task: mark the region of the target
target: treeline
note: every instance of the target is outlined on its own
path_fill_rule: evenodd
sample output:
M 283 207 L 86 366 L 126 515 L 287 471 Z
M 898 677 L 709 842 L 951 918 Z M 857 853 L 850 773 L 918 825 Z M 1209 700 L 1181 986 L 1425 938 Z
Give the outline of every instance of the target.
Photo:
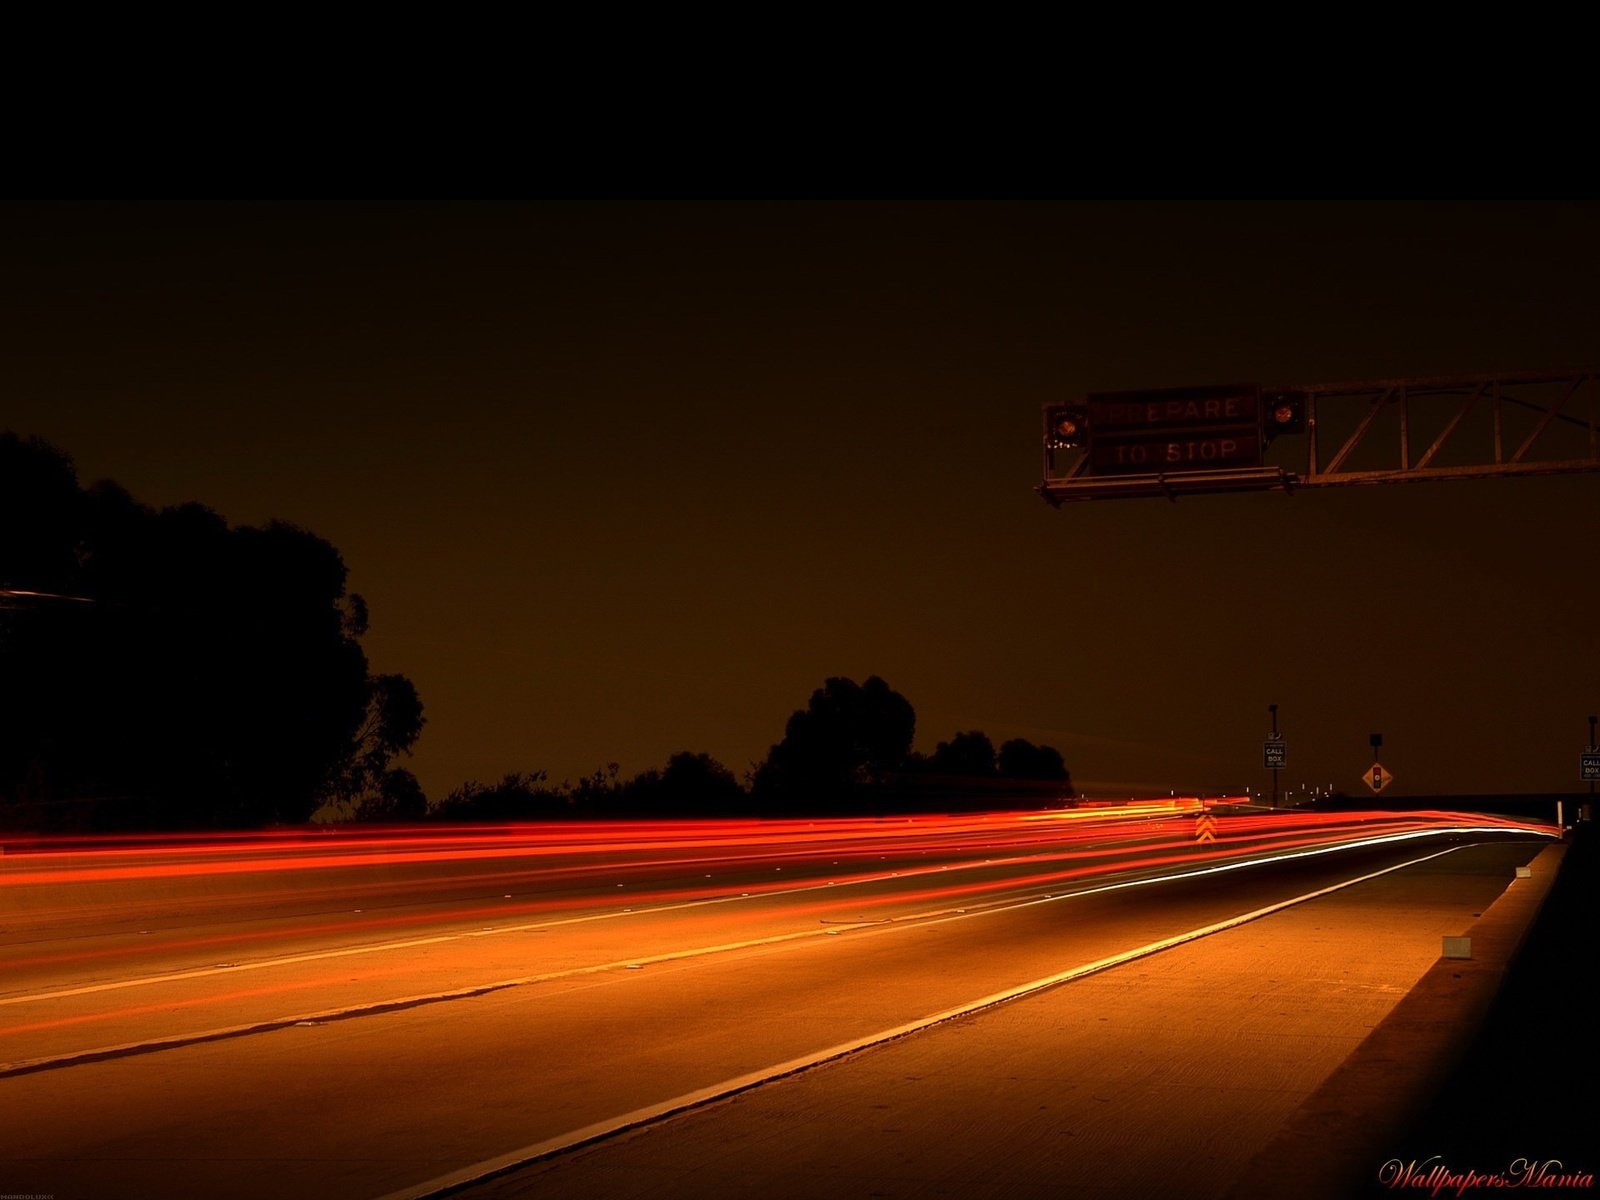
M 1060 803 L 1074 794 L 1060 753 L 1018 738 L 996 747 L 981 731 L 958 732 L 927 756 L 912 751 L 917 719 L 911 703 L 881 679 L 830 678 L 788 719 L 782 738 L 740 778 L 705 753 L 676 753 L 663 766 L 624 780 L 613 763 L 576 782 L 552 783 L 541 770 L 512 774 L 491 785 L 472 781 L 433 801 L 402 765 L 424 727 L 423 702 L 404 675 L 371 673 L 360 643 L 370 621 L 363 597 L 346 591 L 347 569 L 335 547 L 308 531 L 285 523 L 235 527 L 197 502 L 154 510 L 111 481 L 81 486 L 70 456 L 43 441 L 0 433 L 0 827 L 39 830 L 246 828 L 324 818 L 375 821 L 837 815 Z
M 930 810 L 1057 806 L 1074 798 L 1070 775 L 1058 750 L 1016 738 L 998 747 L 981 731 L 960 732 L 926 756 L 912 751 L 916 713 L 908 700 L 875 675 L 861 684 L 844 677 L 829 678 L 787 722 L 784 736 L 742 780 L 706 753 L 675 753 L 664 767 L 623 780 L 615 763 L 575 783 L 552 784 L 543 771 L 511 774 L 494 784 L 468 782 L 431 806 L 419 790 L 393 800 L 375 796 L 355 813 L 357 819 L 486 821 L 676 817 L 879 815 Z
M 330 801 L 358 809 L 379 794 L 400 795 L 416 783 L 393 763 L 415 743 L 425 719 L 415 688 L 401 675 L 371 674 L 360 644 L 369 620 L 362 597 L 346 592 L 346 565 L 330 543 L 296 526 L 234 527 L 200 503 L 152 510 L 109 481 L 82 488 L 70 457 L 43 441 L 0 433 L 0 822 L 32 829 L 235 828 L 302 822 Z

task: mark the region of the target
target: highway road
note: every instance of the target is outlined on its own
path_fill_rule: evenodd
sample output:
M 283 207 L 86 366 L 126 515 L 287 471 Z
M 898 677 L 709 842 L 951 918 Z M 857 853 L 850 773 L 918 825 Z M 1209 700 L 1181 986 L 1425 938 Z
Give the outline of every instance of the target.
M 1325 934 L 1342 948 L 1316 969 L 1332 981 L 1320 1053 L 1299 1053 L 1295 1087 L 1311 1088 L 1437 957 L 1439 938 L 1488 906 L 1555 830 L 1460 814 L 1278 814 L 1218 809 L 1215 843 L 1198 842 L 1195 805 L 1153 804 L 1056 812 L 824 822 L 692 822 L 465 829 L 294 831 L 257 837 L 0 843 L 0 1192 L 58 1197 L 426 1195 L 476 1174 L 932 1024 L 1008 994 L 1040 996 L 1127 978 L 1127 964 L 1207 958 L 1243 931 L 1326 911 Z M 1159 1123 L 1131 1091 L 1116 1105 L 1121 1118 Z M 1268 1136 L 1283 1114 L 1268 1104 L 1254 1118 Z M 1405 920 L 1382 897 L 1404 884 Z M 1296 962 L 1261 964 L 1292 977 Z

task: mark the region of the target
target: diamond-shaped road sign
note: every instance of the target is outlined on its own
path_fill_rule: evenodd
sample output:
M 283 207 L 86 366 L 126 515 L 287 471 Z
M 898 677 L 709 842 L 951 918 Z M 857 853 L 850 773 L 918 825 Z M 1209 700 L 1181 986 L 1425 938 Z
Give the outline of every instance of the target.
M 1392 782 L 1393 776 L 1380 764 L 1375 762 L 1364 774 L 1364 781 L 1374 793 L 1379 793 Z

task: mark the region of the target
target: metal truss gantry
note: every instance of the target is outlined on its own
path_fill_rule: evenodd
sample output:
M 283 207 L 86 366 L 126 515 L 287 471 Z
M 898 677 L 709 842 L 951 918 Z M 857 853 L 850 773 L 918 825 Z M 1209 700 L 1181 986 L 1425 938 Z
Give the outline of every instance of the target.
M 1304 431 L 1264 441 L 1261 465 L 1138 474 L 1095 474 L 1085 448 L 1061 448 L 1052 436 L 1047 415 L 1043 481 L 1037 490 L 1050 503 L 1107 498 L 1309 488 L 1600 471 L 1600 371 L 1580 370 L 1398 379 L 1351 383 L 1262 387 L 1259 392 L 1268 405 L 1288 399 L 1304 408 Z

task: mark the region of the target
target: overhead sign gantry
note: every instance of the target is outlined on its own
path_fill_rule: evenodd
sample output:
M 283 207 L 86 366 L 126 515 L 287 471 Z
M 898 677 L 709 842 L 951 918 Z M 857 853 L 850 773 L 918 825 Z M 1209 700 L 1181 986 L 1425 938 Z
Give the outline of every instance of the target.
M 1343 486 L 1442 479 L 1600 471 L 1600 400 L 1595 369 L 1573 371 L 1420 378 L 1339 384 L 1278 386 L 1243 384 L 1090 394 L 1082 401 L 1044 406 L 1044 477 L 1038 491 L 1051 504 L 1094 499 Z

